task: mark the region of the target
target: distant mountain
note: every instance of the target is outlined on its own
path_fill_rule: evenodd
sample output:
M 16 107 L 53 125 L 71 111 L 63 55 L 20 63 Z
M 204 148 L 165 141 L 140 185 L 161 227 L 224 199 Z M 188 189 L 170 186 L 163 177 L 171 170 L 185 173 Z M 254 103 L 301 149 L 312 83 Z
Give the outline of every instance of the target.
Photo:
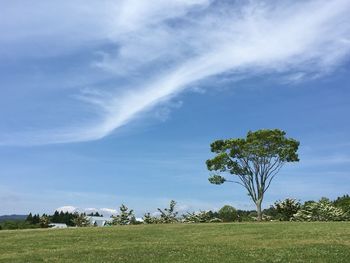
M 15 214 L 11 215 L 6 215 L 0 216 L 0 222 L 1 222 L 9 220 L 25 220 L 27 216 L 28 215 L 18 215 Z

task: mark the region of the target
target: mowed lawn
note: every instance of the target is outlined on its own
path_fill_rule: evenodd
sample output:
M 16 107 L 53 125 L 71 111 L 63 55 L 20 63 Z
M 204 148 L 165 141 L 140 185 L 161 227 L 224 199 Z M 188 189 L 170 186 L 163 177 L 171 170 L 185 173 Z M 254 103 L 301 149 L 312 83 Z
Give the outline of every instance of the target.
M 269 223 L 240 223 L 218 224 L 187 224 L 122 226 L 99 228 L 44 229 L 28 230 L 0 231 L 0 262 L 350 262 L 350 222 L 344 222 L 316 223 L 273 222 Z

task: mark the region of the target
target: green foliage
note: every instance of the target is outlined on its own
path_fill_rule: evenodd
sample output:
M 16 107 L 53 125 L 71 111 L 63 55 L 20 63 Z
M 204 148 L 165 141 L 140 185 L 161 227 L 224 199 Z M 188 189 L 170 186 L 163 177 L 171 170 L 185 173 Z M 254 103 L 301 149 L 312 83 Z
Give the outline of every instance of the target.
M 205 211 L 199 211 L 198 213 L 192 212 L 187 212 L 186 214 L 182 215 L 183 219 L 183 222 L 188 223 L 208 223 L 212 221 L 214 219 L 210 213 Z
M 23 229 L 38 228 L 39 226 L 38 224 L 34 225 L 29 223 L 29 222 L 22 220 L 6 220 L 0 224 L 0 230 L 8 230 Z
M 275 220 L 280 219 L 280 217 L 275 207 L 274 206 L 270 206 L 269 208 L 263 210 L 263 218 L 265 215 L 265 218 L 271 220 Z
M 333 203 L 334 206 L 338 208 L 341 208 L 349 217 L 350 215 L 350 197 L 347 193 L 347 195 L 343 195 L 342 197 L 338 197 Z
M 32 212 L 31 214 L 30 212 L 25 221 L 31 224 L 32 224 L 33 220 Z
M 319 202 L 311 201 L 307 201 L 301 206 L 299 202 L 294 199 L 288 199 L 281 201 L 276 201 L 274 206 L 264 210 L 260 219 L 267 221 L 273 220 L 314 221 L 341 221 L 350 220 L 349 205 L 350 199 L 349 195 L 344 195 L 331 202 L 328 198 L 322 198 Z M 232 221 L 247 222 L 259 220 L 258 215 L 256 211 L 236 210 L 230 206 L 225 206 L 218 211 L 211 211 L 189 212 L 183 215 L 181 221 L 177 216 L 179 212 L 175 212 L 176 202 L 172 200 L 168 208 L 162 209 L 157 208 L 161 215 L 158 217 L 153 216 L 149 213 L 144 214 L 143 219 L 145 224 L 176 223 L 174 222 L 195 223 L 230 222 Z M 23 229 L 43 227 L 48 227 L 49 223 L 64 223 L 69 226 L 88 226 L 90 223 L 85 214 L 62 212 L 55 211 L 53 215 L 42 215 L 30 213 L 25 220 L 8 220 L 0 222 L 0 230 L 13 229 Z M 115 224 L 119 225 L 136 224 L 142 224 L 142 222 L 136 220 L 133 211 L 128 209 L 124 204 L 120 208 L 120 214 L 114 217 L 113 223 L 107 223 L 108 225 Z
M 184 224 L 185 223 L 207 223 L 222 222 L 222 219 L 219 218 L 219 214 L 218 212 L 214 212 L 210 210 L 208 211 L 200 211 L 196 213 L 197 212 L 187 212 L 187 213 L 182 215 Z
M 223 222 L 232 222 L 236 220 L 237 220 L 237 212 L 235 208 L 229 205 L 225 205 L 218 211 L 219 217 Z
M 293 215 L 297 213 L 300 210 L 301 206 L 300 202 L 295 199 L 289 198 L 286 199 L 282 201 L 279 201 L 275 202 L 275 208 L 278 213 L 278 216 L 280 220 L 285 221 L 290 221 L 293 217 Z
M 242 222 L 251 222 L 256 220 L 257 216 L 257 212 L 254 210 L 237 210 L 237 221 Z
M 98 212 L 93 213 L 92 211 L 89 215 L 88 213 L 87 216 L 92 216 L 99 217 L 103 217 L 103 215 L 98 213 Z
M 174 223 L 178 222 L 178 217 L 177 219 L 178 212 L 175 211 L 176 202 L 173 200 L 171 200 L 169 207 L 170 208 L 166 208 L 163 210 L 159 208 L 158 209 L 159 213 L 160 211 L 160 223 Z
M 145 213 L 143 217 L 144 223 L 147 224 L 155 224 L 160 223 L 160 221 L 157 217 L 153 216 L 149 213 Z
M 90 221 L 89 220 L 84 213 L 80 213 L 80 214 L 77 212 L 74 213 L 74 218 L 72 220 L 72 224 L 73 222 L 74 226 L 81 227 L 86 227 L 91 225 Z
M 113 221 L 112 224 L 115 225 L 126 225 L 130 224 L 134 216 L 133 210 L 128 210 L 130 209 L 123 204 L 122 204 L 120 208 L 120 211 L 118 215 L 113 217 Z
M 76 214 L 74 213 L 65 212 L 65 214 L 63 211 L 57 212 L 59 211 L 55 211 L 53 215 L 51 216 L 50 217 L 52 223 L 62 223 L 67 225 L 68 226 L 75 226 L 74 221 Z
M 39 223 L 41 228 L 48 228 L 50 223 L 50 219 L 47 215 L 43 214 L 40 218 Z
M 250 175 L 250 167 L 240 161 L 243 159 L 247 159 L 248 161 L 252 161 L 256 158 L 259 163 L 265 163 L 273 158 L 283 162 L 292 162 L 299 161 L 297 153 L 299 144 L 296 140 L 285 137 L 285 132 L 277 129 L 273 130 L 267 130 L 260 130 L 253 132 L 248 132 L 246 139 L 240 139 L 217 140 L 211 144 L 211 151 L 218 155 L 214 158 L 207 161 L 208 170 L 214 171 L 227 171 L 235 175 Z
M 327 198 L 323 198 L 317 202 L 306 202 L 298 212 L 293 216 L 292 220 L 299 221 L 341 221 L 346 219 L 346 215 L 341 208 L 338 208 L 333 205 Z
M 226 182 L 226 178 L 222 177 L 224 176 L 217 175 L 213 175 L 208 178 L 208 179 L 210 183 L 218 185 L 222 184 Z
M 219 215 L 217 211 L 212 212 L 214 211 L 210 210 L 208 210 L 210 211 L 207 211 L 208 216 L 212 219 L 220 217 L 219 216 Z
M 75 218 L 75 214 L 70 213 L 66 212 L 66 213 L 55 211 L 55 213 L 51 216 L 44 214 L 41 217 L 39 214 L 35 214 L 29 213 L 25 220 L 7 220 L 6 224 L 2 224 L 2 228 L 5 229 L 25 229 L 42 227 L 44 228 L 48 227 L 48 224 L 52 222 L 53 223 L 63 223 L 69 226 L 74 226 L 73 219 Z
M 268 189 L 272 180 L 286 162 L 295 162 L 299 161 L 297 151 L 299 146 L 299 142 L 293 139 L 285 137 L 286 132 L 276 129 L 272 130 L 266 129 L 253 132 L 248 132 L 246 138 L 231 139 L 214 141 L 211 145 L 211 151 L 217 155 L 213 158 L 206 161 L 207 167 L 209 171 L 214 171 L 217 173 L 226 173 L 236 177 L 238 181 L 229 180 L 218 174 L 213 175 L 209 177 L 209 182 L 215 184 L 222 184 L 226 182 L 235 182 L 241 185 L 247 189 L 248 194 L 257 206 L 258 220 L 262 220 L 261 205 L 263 200 L 264 194 Z
M 40 215 L 38 214 L 36 215 L 34 215 L 33 218 L 32 224 L 39 224 L 40 222 Z
M 40 223 L 40 216 L 39 214 L 35 214 L 34 217 L 31 212 L 27 217 L 25 221 L 29 224 L 35 225 Z
M 131 215 L 130 222 L 129 224 L 132 225 L 139 225 L 144 223 L 142 221 L 138 221 L 134 215 L 132 217 Z

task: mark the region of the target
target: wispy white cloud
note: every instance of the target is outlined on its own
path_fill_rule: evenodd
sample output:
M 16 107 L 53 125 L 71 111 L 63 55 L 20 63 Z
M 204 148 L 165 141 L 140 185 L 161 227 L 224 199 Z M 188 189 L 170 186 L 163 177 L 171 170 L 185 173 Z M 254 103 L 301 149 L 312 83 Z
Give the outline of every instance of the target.
M 182 0 L 166 1 L 158 0 L 153 2 L 137 1 L 119 1 L 115 6 L 108 2 L 113 8 L 105 9 L 97 8 L 99 15 L 109 13 L 101 20 L 95 17 L 90 5 L 84 5 L 93 16 L 97 26 L 89 24 L 93 30 L 103 28 L 94 35 L 94 39 L 106 39 L 115 47 L 107 50 L 98 50 L 100 59 L 91 63 L 92 70 L 99 70 L 107 72 L 116 79 L 126 79 L 128 84 L 116 84 L 115 88 L 106 88 L 102 86 L 96 86 L 78 95 L 80 102 L 93 105 L 98 117 L 88 123 L 78 120 L 75 127 L 70 126 L 62 129 L 56 129 L 32 133 L 14 133 L 6 138 L 2 137 L 0 144 L 9 143 L 29 143 L 38 144 L 83 141 L 100 139 L 110 134 L 127 123 L 160 104 L 168 101 L 180 93 L 195 87 L 197 82 L 226 73 L 240 78 L 254 74 L 268 73 L 289 74 L 295 80 L 306 78 L 308 74 L 317 75 L 331 71 L 347 58 L 350 51 L 350 2 L 346 0 L 325 1 L 321 0 L 309 1 L 286 1 L 282 3 L 273 1 L 250 1 L 246 3 L 229 3 L 204 0 Z M 67 30 L 65 26 L 61 31 Z

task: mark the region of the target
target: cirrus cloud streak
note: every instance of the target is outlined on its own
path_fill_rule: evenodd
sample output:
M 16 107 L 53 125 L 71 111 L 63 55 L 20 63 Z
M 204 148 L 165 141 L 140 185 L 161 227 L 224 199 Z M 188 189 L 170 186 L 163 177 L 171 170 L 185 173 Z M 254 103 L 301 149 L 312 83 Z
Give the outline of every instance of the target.
M 112 133 L 144 113 L 153 109 L 158 105 L 166 102 L 204 80 L 226 74 L 241 78 L 263 73 L 289 75 L 291 79 L 298 75 L 298 82 L 309 75 L 318 76 L 336 69 L 348 57 L 350 50 L 350 2 L 345 0 L 325 1 L 286 1 L 282 3 L 275 1 L 250 1 L 246 3 L 237 2 L 233 5 L 224 1 L 210 1 L 200 0 L 184 1 L 178 0 L 169 2 L 157 0 L 157 3 L 134 1 L 119 1 L 115 12 L 116 16 L 102 21 L 96 18 L 96 24 L 102 24 L 107 28 L 94 37 L 105 40 L 113 47 L 105 50 L 95 47 L 100 59 L 91 62 L 91 70 L 103 72 L 114 78 L 116 87 L 105 87 L 91 83 L 89 89 L 82 89 L 76 97 L 81 104 L 99 113 L 87 123 L 82 120 L 77 120 L 75 125 L 53 130 L 47 129 L 35 131 L 35 137 L 30 133 L 16 133 L 1 140 L 1 143 L 37 144 L 74 142 L 100 139 Z

